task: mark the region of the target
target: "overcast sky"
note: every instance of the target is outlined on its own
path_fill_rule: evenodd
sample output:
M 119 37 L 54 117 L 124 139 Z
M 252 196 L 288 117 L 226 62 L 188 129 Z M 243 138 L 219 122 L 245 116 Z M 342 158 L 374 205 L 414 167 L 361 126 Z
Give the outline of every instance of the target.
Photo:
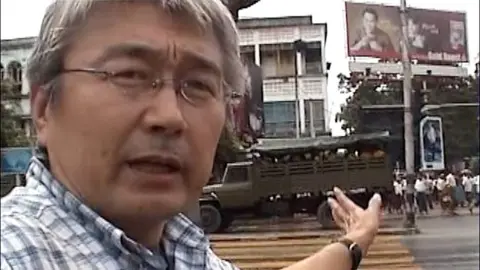
M 248 9 L 242 11 L 239 17 L 269 17 L 299 15 L 312 15 L 314 22 L 326 22 L 328 26 L 328 34 L 326 47 L 327 61 L 332 63 L 330 80 L 328 85 L 330 116 L 334 134 L 341 135 L 340 126 L 334 123 L 334 115 L 339 109 L 340 104 L 344 102 L 344 97 L 337 93 L 336 76 L 339 72 L 348 73 L 348 60 L 346 55 L 345 10 L 344 0 L 331 0 L 327 1 L 313 0 L 261 0 L 260 2 Z M 43 14 L 47 6 L 53 0 L 1 0 L 1 39 L 7 39 L 37 35 Z M 412 7 L 467 12 L 467 33 L 470 62 L 474 63 L 479 51 L 479 0 L 407 0 L 407 4 Z M 400 0 L 372 0 L 363 2 L 380 4 L 399 5 Z M 470 70 L 474 70 L 471 63 Z

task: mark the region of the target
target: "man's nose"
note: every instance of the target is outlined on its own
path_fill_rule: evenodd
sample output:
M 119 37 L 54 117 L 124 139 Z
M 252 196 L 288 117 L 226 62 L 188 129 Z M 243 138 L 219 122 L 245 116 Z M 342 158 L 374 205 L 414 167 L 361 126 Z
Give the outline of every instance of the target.
M 149 106 L 143 118 L 143 124 L 145 129 L 149 132 L 160 132 L 172 135 L 179 135 L 185 130 L 187 126 L 179 100 L 176 92 L 173 88 L 171 84 L 165 84 L 162 88 L 157 90 L 149 102 Z

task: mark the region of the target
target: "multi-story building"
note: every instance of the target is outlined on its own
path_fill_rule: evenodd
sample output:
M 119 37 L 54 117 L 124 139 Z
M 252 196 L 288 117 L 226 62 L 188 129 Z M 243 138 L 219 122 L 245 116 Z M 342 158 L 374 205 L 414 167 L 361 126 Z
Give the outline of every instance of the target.
M 327 34 L 327 27 L 325 23 L 313 24 L 311 16 L 301 16 L 297 17 L 262 18 L 242 19 L 238 21 L 242 57 L 247 61 L 251 61 L 260 66 L 263 72 L 263 85 L 265 132 L 266 136 L 275 137 L 294 137 L 297 129 L 295 103 L 298 99 L 299 129 L 302 136 L 310 136 L 311 126 L 310 121 L 313 121 L 313 128 L 317 134 L 329 131 L 327 87 L 327 64 L 325 60 L 325 46 Z M 303 45 L 301 49 L 294 45 L 296 40 L 301 40 Z
M 31 52 L 35 39 L 34 37 L 30 37 L 26 38 L 22 38 L 7 40 L 1 40 L 1 55 L 0 78 L 3 80 L 10 80 L 14 85 L 14 95 L 9 97 L 11 99 L 3 102 L 15 102 L 20 106 L 14 106 L 11 108 L 15 108 L 17 114 L 21 116 L 21 125 L 24 129 L 28 137 L 29 136 L 33 136 L 33 127 L 30 115 L 30 104 L 28 96 L 30 91 L 28 85 L 25 81 L 24 71 L 25 69 L 27 59 Z

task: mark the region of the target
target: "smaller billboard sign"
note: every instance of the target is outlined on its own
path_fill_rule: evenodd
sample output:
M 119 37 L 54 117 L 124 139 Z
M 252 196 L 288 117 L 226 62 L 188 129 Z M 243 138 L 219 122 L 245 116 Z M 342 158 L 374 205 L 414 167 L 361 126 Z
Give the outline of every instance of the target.
M 468 56 L 465 13 L 409 8 L 407 15 L 408 41 L 410 46 L 410 55 L 412 59 L 435 62 L 449 62 L 453 63 L 468 62 Z M 400 16 L 400 8 L 396 6 L 388 6 L 346 2 L 347 39 L 349 56 L 354 56 L 376 57 L 386 59 L 401 59 L 400 42 L 402 38 L 402 27 Z
M 1 173 L 5 175 L 6 174 L 23 174 L 27 171 L 30 160 L 32 157 L 32 149 L 28 147 L 21 147 L 17 148 L 5 148 L 1 149 Z
M 420 150 L 421 166 L 421 170 L 445 170 L 444 151 L 444 142 L 443 137 L 442 122 L 441 117 L 427 116 L 422 119 L 420 123 Z

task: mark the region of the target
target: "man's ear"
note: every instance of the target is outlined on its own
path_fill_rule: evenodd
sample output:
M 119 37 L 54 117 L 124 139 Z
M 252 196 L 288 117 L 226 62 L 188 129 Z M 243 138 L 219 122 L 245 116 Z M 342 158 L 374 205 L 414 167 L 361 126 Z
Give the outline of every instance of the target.
M 37 135 L 37 140 L 40 145 L 46 145 L 47 139 L 47 129 L 48 117 L 49 113 L 48 112 L 50 108 L 49 103 L 50 95 L 43 87 L 35 86 L 31 88 L 31 100 L 30 100 L 32 120 L 35 126 Z

